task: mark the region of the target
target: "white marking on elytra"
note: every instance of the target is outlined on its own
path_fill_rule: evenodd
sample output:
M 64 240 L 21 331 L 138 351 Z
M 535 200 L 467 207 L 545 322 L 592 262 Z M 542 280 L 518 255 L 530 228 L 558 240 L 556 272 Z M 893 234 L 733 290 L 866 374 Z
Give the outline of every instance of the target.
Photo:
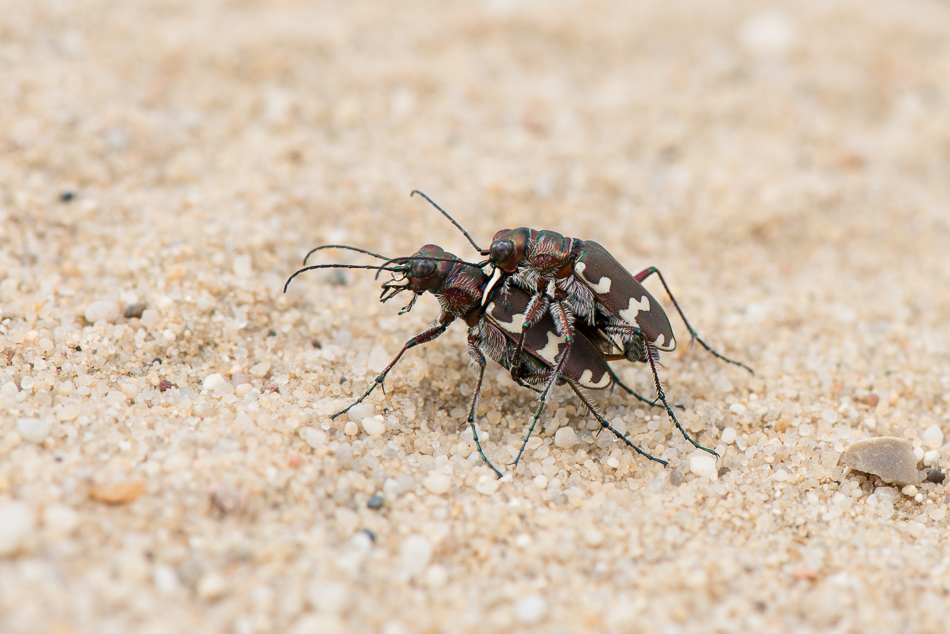
M 495 313 L 495 303 L 493 302 L 488 305 L 487 312 L 500 327 L 508 332 L 520 335 L 522 331 L 522 326 L 526 317 L 520 313 L 513 315 L 512 322 L 506 322 L 498 317 Z
M 648 312 L 651 310 L 651 306 L 649 296 L 644 295 L 639 302 L 630 297 L 628 308 L 619 311 L 618 316 L 629 324 L 636 324 L 636 318 L 640 312 Z
M 606 387 L 609 383 L 611 379 L 609 373 L 604 373 L 600 382 L 596 383 L 593 382 L 593 375 L 590 369 L 585 369 L 582 374 L 578 382 L 582 386 L 587 388 L 598 389 Z
M 606 276 L 602 277 L 596 284 L 583 275 L 587 265 L 583 262 L 576 262 L 574 269 L 575 273 L 585 281 L 595 293 L 601 295 L 609 293 L 612 283 L 610 278 Z
M 567 341 L 552 331 L 547 331 L 547 342 L 544 347 L 536 351 L 537 356 L 554 365 L 556 361 L 560 345 L 565 343 Z

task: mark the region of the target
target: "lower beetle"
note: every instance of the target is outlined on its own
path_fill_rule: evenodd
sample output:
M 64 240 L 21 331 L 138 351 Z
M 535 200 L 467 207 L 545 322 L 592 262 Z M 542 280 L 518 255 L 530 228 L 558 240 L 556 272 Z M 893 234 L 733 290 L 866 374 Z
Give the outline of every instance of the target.
M 443 334 L 452 322 L 460 318 L 469 325 L 469 354 L 481 370 L 472 400 L 468 418 L 480 456 L 501 477 L 499 472 L 485 456 L 475 431 L 476 410 L 485 369 L 485 354 L 511 370 L 519 383 L 526 386 L 541 385 L 541 400 L 515 463 L 519 460 L 530 436 L 543 411 L 548 394 L 555 383 L 565 381 L 602 425 L 641 455 L 663 464 L 667 463 L 646 453 L 621 434 L 601 416 L 579 388 L 603 389 L 616 382 L 601 350 L 608 343 L 605 335 L 588 326 L 569 343 L 558 331 L 554 323 L 546 313 L 531 327 L 522 329 L 524 311 L 531 299 L 529 294 L 513 286 L 502 301 L 493 301 L 495 291 L 489 288 L 489 279 L 478 265 L 465 262 L 435 245 L 426 245 L 412 256 L 388 260 L 380 266 L 331 264 L 306 266 L 293 274 L 284 285 L 285 292 L 292 279 L 305 271 L 322 268 L 363 268 L 394 272 L 394 278 L 384 283 L 380 301 L 385 302 L 405 290 L 411 290 L 413 298 L 400 314 L 411 309 L 417 297 L 428 291 L 436 296 L 442 308 L 438 324 L 410 339 L 362 396 L 349 406 L 331 417 L 337 417 L 365 399 L 379 386 L 408 349 L 434 340 Z M 665 396 L 657 379 L 658 396 L 678 428 L 693 445 L 700 447 L 679 424 L 666 402 Z M 343 245 L 327 245 L 313 250 L 328 248 L 347 248 L 381 258 L 378 254 Z M 643 342 L 646 348 L 651 349 L 649 342 Z

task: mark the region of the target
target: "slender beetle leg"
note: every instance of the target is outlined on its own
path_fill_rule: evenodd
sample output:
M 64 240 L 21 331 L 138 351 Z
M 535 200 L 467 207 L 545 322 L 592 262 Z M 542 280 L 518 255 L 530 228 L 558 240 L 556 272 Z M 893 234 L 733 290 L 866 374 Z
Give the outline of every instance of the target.
M 615 386 L 619 387 L 630 395 L 631 395 L 641 402 L 653 407 L 663 409 L 663 406 L 654 400 L 651 400 L 644 397 L 630 388 L 621 381 L 612 368 L 608 364 L 608 371 L 613 380 L 613 383 L 611 389 Z M 685 406 L 678 404 L 673 406 L 685 411 Z M 618 359 L 625 359 L 624 355 L 618 355 Z
M 600 415 L 592 403 L 591 404 L 572 380 L 567 382 L 578 397 L 597 420 L 601 424 L 602 428 L 610 431 L 618 438 L 641 455 L 650 460 L 664 465 L 669 466 L 667 461 L 657 458 L 646 452 L 639 447 L 622 434 Z
M 561 374 L 564 365 L 571 350 L 570 346 L 567 346 L 562 354 L 561 358 L 551 373 L 551 375 L 540 398 L 540 403 L 534 415 L 533 419 L 517 456 L 511 466 L 513 468 L 517 466 L 521 458 L 533 431 L 546 405 L 546 401 L 551 389 L 556 383 Z
M 353 407 L 367 398 L 373 391 L 378 386 L 382 385 L 386 377 L 390 371 L 398 362 L 404 353 L 415 346 L 424 344 L 434 340 L 444 333 L 453 319 L 455 318 L 451 316 L 447 318 L 443 317 L 441 322 L 436 326 L 419 334 L 407 341 L 401 350 L 385 369 L 376 377 L 373 383 L 360 398 L 344 409 L 332 415 L 330 419 L 334 419 L 347 412 Z
M 661 272 L 656 267 L 649 267 L 634 276 L 637 281 L 642 282 L 648 277 L 655 273 L 659 278 L 668 296 L 673 303 L 684 323 L 691 335 L 691 339 L 699 342 L 701 346 L 714 356 L 725 362 L 742 367 L 754 375 L 754 370 L 745 364 L 728 358 L 722 355 L 713 349 L 700 338 L 695 330 L 688 321 L 675 298 L 671 292 Z
M 470 331 L 468 338 L 468 350 L 471 357 L 479 366 L 479 375 L 472 399 L 471 406 L 468 417 L 468 422 L 473 430 L 473 438 L 480 456 L 487 465 L 492 469 L 500 480 L 503 475 L 489 460 L 485 454 L 480 443 L 477 432 L 476 419 L 476 413 L 478 401 L 486 367 L 486 362 L 485 357 L 478 346 L 478 338 Z

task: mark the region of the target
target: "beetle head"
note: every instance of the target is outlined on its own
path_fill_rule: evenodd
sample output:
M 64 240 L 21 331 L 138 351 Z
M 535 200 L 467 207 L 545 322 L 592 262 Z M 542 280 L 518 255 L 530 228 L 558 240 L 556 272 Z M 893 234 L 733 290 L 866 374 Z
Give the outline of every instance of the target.
M 412 291 L 417 296 L 427 292 L 438 294 L 459 260 L 456 256 L 445 251 L 437 245 L 425 245 L 414 254 L 406 258 L 399 258 L 392 261 L 398 269 L 393 279 L 384 283 L 381 301 L 385 302 L 404 290 Z
M 497 232 L 493 238 L 491 245 L 486 254 L 490 259 L 490 263 L 508 273 L 512 273 L 517 270 L 519 262 L 524 259 L 527 252 L 530 235 L 530 230 L 526 228 L 507 229 Z

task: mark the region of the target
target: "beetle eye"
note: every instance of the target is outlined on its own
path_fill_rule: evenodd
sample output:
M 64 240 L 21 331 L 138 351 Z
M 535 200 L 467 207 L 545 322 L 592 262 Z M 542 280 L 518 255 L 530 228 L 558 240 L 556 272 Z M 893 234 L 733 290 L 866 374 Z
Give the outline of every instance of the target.
M 435 262 L 430 260 L 419 259 L 417 260 L 413 260 L 411 264 L 410 271 L 411 277 L 418 279 L 426 278 L 434 273 L 437 267 Z
M 512 254 L 514 250 L 514 243 L 510 240 L 498 240 L 500 241 L 493 242 L 489 250 L 490 257 L 493 261 L 498 263 L 505 262 Z

